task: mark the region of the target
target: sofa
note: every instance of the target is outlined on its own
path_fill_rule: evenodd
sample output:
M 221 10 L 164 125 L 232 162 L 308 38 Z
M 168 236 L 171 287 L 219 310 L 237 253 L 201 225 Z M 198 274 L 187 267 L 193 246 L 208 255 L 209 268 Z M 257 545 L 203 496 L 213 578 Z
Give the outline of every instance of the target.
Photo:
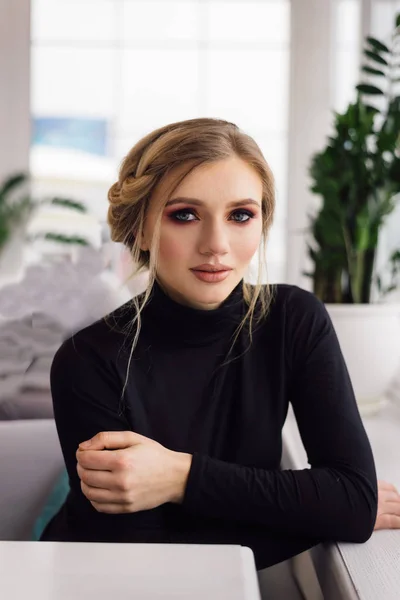
M 141 292 L 147 283 L 143 276 L 132 277 L 129 288 L 114 271 L 104 268 L 102 252 L 90 247 L 83 247 L 75 263 L 67 259 L 26 265 L 22 279 L 0 286 L 0 540 L 31 540 L 32 528 L 60 474 L 65 468 L 54 420 L 50 386 L 50 368 L 54 354 L 64 339 L 125 303 L 134 295 Z
M 55 484 L 64 468 L 64 463 L 54 419 L 50 418 L 36 419 L 0 420 L 0 540 L 30 540 L 34 524 Z
M 58 438 L 55 423 L 53 419 L 0 420 L 0 540 L 30 540 L 35 522 L 41 511 L 53 487 L 64 467 L 64 463 Z

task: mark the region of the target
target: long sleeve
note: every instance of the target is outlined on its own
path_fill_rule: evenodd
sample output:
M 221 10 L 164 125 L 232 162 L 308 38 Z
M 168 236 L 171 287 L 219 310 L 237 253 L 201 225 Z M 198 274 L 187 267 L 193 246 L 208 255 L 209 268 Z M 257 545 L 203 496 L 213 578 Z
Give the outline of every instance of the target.
M 290 370 L 289 400 L 292 404 L 311 468 L 302 470 L 266 470 L 224 462 L 202 453 L 194 454 L 183 503 L 184 508 L 191 514 L 231 520 L 243 523 L 263 525 L 276 534 L 306 537 L 329 541 L 333 540 L 363 542 L 371 536 L 377 513 L 377 485 L 375 467 L 371 448 L 359 414 L 349 376 L 335 332 L 325 307 L 315 296 L 297 288 L 286 302 L 285 347 Z
M 64 342 L 55 355 L 51 366 L 50 379 L 55 421 L 65 463 L 68 473 L 72 492 L 86 504 L 91 505 L 81 492 L 79 479 L 76 468 L 76 452 L 80 443 L 92 437 L 102 431 L 125 431 L 130 429 L 128 421 L 119 411 L 119 399 L 121 392 L 118 385 L 118 379 L 112 369 L 112 365 L 98 352 L 80 339 L 71 338 Z
M 125 395 L 125 407 L 121 405 L 120 399 L 126 366 L 122 364 L 118 372 L 117 359 L 122 353 L 120 338 L 116 339 L 101 323 L 94 325 L 64 342 L 55 355 L 51 368 L 50 378 L 55 420 L 62 451 L 70 482 L 70 492 L 65 504 L 46 529 L 41 537 L 41 541 L 126 542 L 168 542 L 168 533 L 165 528 L 163 512 L 158 508 L 131 513 L 111 514 L 99 512 L 94 508 L 82 492 L 80 479 L 77 472 L 76 452 L 80 443 L 103 431 L 133 431 L 131 420 L 131 403 Z M 137 403 L 135 414 L 137 418 L 142 418 L 138 428 L 142 434 L 146 434 L 146 424 L 143 420 L 144 412 Z
M 50 379 L 55 421 L 64 460 L 69 477 L 70 491 L 66 502 L 45 529 L 41 537 L 41 541 L 107 541 L 111 542 L 126 541 L 129 515 L 113 515 L 97 512 L 82 492 L 80 479 L 77 472 L 76 452 L 80 443 L 103 431 L 123 431 L 132 429 L 120 409 L 119 400 L 121 392 L 119 388 L 119 379 L 110 360 L 103 348 L 87 342 L 79 334 L 64 342 L 54 356 L 50 373 Z

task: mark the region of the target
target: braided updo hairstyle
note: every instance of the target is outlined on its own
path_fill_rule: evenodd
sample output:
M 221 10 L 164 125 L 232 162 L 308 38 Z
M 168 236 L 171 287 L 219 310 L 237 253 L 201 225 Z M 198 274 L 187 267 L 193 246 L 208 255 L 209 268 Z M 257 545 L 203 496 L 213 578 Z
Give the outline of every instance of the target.
M 143 137 L 130 151 L 121 163 L 118 180 L 111 187 L 108 193 L 109 206 L 107 217 L 112 241 L 124 244 L 130 251 L 136 274 L 145 270 L 149 272 L 148 286 L 144 294 L 131 299 L 135 310 L 135 317 L 129 325 L 129 331 L 135 330 L 128 366 L 127 375 L 122 393 L 122 400 L 126 386 L 131 358 L 139 336 L 141 323 L 141 313 L 151 294 L 157 271 L 157 259 L 161 218 L 164 207 L 181 181 L 197 166 L 222 160 L 236 156 L 254 168 L 262 181 L 262 249 L 265 248 L 268 232 L 272 223 L 275 205 L 275 188 L 273 175 L 257 143 L 234 124 L 224 120 L 209 118 L 197 118 L 165 125 Z M 266 317 L 272 296 L 270 286 L 261 284 L 263 251 L 260 251 L 258 281 L 255 286 L 243 283 L 244 299 L 249 309 L 235 333 L 233 344 L 244 325 L 249 322 L 250 342 L 256 304 L 260 306 L 257 321 Z M 172 171 L 179 174 L 168 188 L 159 207 L 158 217 L 150 249 L 146 252 L 140 248 L 147 210 L 153 193 L 158 186 L 166 185 L 163 180 Z

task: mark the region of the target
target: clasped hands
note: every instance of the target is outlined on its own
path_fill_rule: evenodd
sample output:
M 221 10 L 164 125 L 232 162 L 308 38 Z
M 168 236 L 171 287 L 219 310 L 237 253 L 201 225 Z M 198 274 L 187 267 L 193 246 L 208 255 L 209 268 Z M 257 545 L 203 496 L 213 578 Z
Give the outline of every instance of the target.
M 78 474 L 81 481 L 82 492 L 98 512 L 113 514 L 131 513 L 155 508 L 167 502 L 182 503 L 193 455 L 169 450 L 154 440 L 130 431 L 110 431 L 99 433 L 90 440 L 80 444 L 76 453 Z

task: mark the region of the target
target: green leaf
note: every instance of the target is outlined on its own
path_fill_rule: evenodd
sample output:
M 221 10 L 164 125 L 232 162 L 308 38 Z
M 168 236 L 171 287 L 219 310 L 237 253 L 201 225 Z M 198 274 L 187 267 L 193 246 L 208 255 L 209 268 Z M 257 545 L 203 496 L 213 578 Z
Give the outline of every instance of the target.
M 361 70 L 367 73 L 379 76 L 385 76 L 385 74 L 382 70 L 376 69 L 373 68 L 366 65 L 363 65 Z
M 388 53 L 390 52 L 389 48 L 384 44 L 375 38 L 371 37 L 367 37 L 366 39 L 369 44 L 374 48 L 379 51 L 385 52 Z
M 365 210 L 358 214 L 356 218 L 356 228 L 355 232 L 356 238 L 356 246 L 357 250 L 363 252 L 370 247 L 370 221 L 369 216 L 367 210 Z
M 398 13 L 396 17 L 395 23 L 396 25 L 396 27 L 400 27 L 400 13 Z
M 81 202 L 68 199 L 59 197 L 55 197 L 51 199 L 50 203 L 56 205 L 61 206 L 82 212 L 86 212 L 87 210 L 85 205 Z
M 4 197 L 27 181 L 28 177 L 25 173 L 20 173 L 10 177 L 4 182 L 0 188 L 0 197 L 4 198 Z
M 371 113 L 375 114 L 380 113 L 380 110 L 375 107 L 371 105 L 365 105 L 365 108 L 367 113 Z
M 380 200 L 379 204 L 377 205 L 373 215 L 372 214 L 373 227 L 380 227 L 382 224 L 386 216 L 392 213 L 395 208 L 394 195 L 388 194 L 387 196 Z
M 390 258 L 391 261 L 394 262 L 399 262 L 400 264 L 400 250 L 395 250 L 397 251 L 394 251 Z
M 382 57 L 377 53 L 369 50 L 364 50 L 365 55 L 376 62 L 388 66 L 388 62 Z
M 62 243 L 70 244 L 74 244 L 86 246 L 90 245 L 87 240 L 78 236 L 68 236 L 63 234 L 53 233 L 47 233 L 45 234 L 38 234 L 37 238 L 38 237 L 44 237 L 44 239 Z
M 362 93 L 370 95 L 383 95 L 383 91 L 378 88 L 375 86 L 368 84 L 360 84 L 356 86 L 356 89 Z

